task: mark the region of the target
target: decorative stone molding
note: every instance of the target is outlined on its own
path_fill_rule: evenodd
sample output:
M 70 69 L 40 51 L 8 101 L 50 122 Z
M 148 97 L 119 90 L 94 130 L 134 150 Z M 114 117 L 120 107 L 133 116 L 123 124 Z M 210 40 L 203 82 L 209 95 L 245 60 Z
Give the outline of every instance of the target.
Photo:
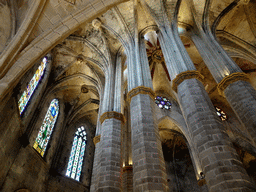
M 184 80 L 189 79 L 195 78 L 196 79 L 201 80 L 199 81 L 203 82 L 204 76 L 200 74 L 200 72 L 194 70 L 192 71 L 186 71 L 181 73 L 177 75 L 175 79 L 173 80 L 172 89 L 176 92 L 177 92 L 177 88 L 179 84 L 181 84 Z
M 122 113 L 114 112 L 116 111 L 112 111 L 110 112 L 106 112 L 101 115 L 100 120 L 101 124 L 107 119 L 116 118 L 114 119 L 120 120 L 124 125 L 125 121 L 125 118 L 123 114 Z
M 127 97 L 128 102 L 130 102 L 132 98 L 133 97 L 139 94 L 145 94 L 149 95 L 154 101 L 156 95 L 154 91 L 151 88 L 143 86 L 138 86 L 140 87 L 137 87 L 128 92 Z
M 87 87 L 87 85 L 82 85 L 81 90 L 82 93 L 88 93 L 89 91 Z
M 99 136 L 95 136 L 93 139 L 93 142 L 95 146 L 98 142 L 100 142 L 101 135 L 97 135 Z
M 220 95 L 224 95 L 224 90 L 231 84 L 237 81 L 242 80 L 240 81 L 245 81 L 249 82 L 250 80 L 247 74 L 246 74 L 242 72 L 235 72 L 237 73 L 233 73 L 223 78 L 219 84 L 218 83 L 217 88 L 218 90 Z
M 102 23 L 101 23 L 100 19 L 97 18 L 92 21 L 92 25 L 96 30 L 97 28 L 97 30 L 101 28 Z
M 123 167 L 123 173 L 128 171 L 132 171 L 133 170 L 133 166 L 130 165 L 128 166 Z

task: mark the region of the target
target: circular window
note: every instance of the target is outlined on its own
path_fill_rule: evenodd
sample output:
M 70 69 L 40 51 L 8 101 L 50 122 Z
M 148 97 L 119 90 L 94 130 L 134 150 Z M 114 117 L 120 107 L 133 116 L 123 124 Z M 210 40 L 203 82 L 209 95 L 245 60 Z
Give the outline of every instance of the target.
M 159 96 L 158 95 L 155 99 L 155 102 L 158 106 L 160 108 L 169 110 L 170 109 L 172 104 L 171 103 L 167 98 Z
M 225 112 L 219 108 L 217 107 L 215 107 L 216 109 L 217 114 L 221 119 L 223 121 L 227 120 L 227 116 Z

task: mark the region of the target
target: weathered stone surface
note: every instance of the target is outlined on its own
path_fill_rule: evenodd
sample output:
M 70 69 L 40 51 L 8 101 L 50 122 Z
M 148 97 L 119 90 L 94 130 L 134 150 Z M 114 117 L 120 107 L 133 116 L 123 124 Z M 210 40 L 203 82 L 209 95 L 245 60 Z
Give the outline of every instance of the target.
M 224 93 L 228 101 L 235 112 L 248 131 L 250 135 L 253 140 L 255 146 L 256 140 L 256 92 L 249 82 L 241 81 L 236 81 L 228 86 L 224 91 Z
M 192 135 L 192 139 L 197 149 L 203 146 L 200 150 L 199 155 L 206 179 L 207 185 L 210 191 L 238 190 L 239 189 L 254 191 L 256 187 L 251 182 L 242 164 L 225 131 L 223 126 L 217 116 L 214 108 L 201 82 L 195 79 L 187 79 L 178 86 L 178 95 L 183 114 Z
M 167 176 L 165 170 L 165 162 L 164 162 L 161 144 L 158 128 L 156 124 L 156 120 L 154 114 L 154 103 L 150 96 L 142 94 L 138 94 L 131 99 L 130 107 L 131 119 L 132 148 L 133 168 L 133 191 L 150 191 L 155 190 L 164 191 L 168 191 L 167 182 Z

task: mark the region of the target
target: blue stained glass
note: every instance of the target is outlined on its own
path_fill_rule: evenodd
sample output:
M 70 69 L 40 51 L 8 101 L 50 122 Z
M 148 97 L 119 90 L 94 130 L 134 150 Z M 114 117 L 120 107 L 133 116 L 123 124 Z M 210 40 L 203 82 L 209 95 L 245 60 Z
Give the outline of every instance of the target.
M 170 109 L 172 104 L 171 103 L 167 98 L 159 96 L 158 95 L 155 99 L 155 103 L 157 104 L 159 108 L 163 108 L 169 110 Z
M 72 166 L 74 158 L 74 156 L 77 144 L 77 136 L 75 136 L 72 147 L 71 154 L 70 156 L 67 170 L 66 175 L 70 177 Z
M 78 167 L 77 171 L 76 180 L 79 181 L 82 167 L 84 154 L 85 148 L 85 144 L 86 146 L 85 141 L 83 141 L 83 142 L 80 155 L 79 160 Z
M 73 142 L 72 149 L 70 155 L 69 161 L 66 173 L 66 176 L 70 177 L 78 181 L 80 180 L 80 177 L 83 163 L 85 147 L 86 147 L 86 133 L 83 126 L 81 127 L 79 127 L 75 134 L 74 140 Z
M 33 146 L 33 148 L 37 150 L 42 157 L 44 154 L 48 143 L 52 132 L 59 112 L 59 103 L 57 99 L 53 99 L 51 102 L 44 119 L 39 131 L 38 135 L 35 142 Z M 55 112 L 53 116 L 52 111 L 53 107 Z
M 47 61 L 46 57 L 45 59 L 44 57 L 43 59 L 37 70 L 32 78 L 29 83 L 26 89 L 21 96 L 18 102 L 18 104 L 20 115 L 23 113 L 29 101 L 33 94 L 41 79 L 44 73 L 46 67 Z

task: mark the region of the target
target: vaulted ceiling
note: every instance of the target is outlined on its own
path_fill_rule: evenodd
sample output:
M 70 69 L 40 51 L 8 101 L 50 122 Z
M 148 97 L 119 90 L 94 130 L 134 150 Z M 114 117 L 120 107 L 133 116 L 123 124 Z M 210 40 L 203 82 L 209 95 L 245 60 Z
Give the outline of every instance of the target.
M 90 1 L 84 0 L 48 0 L 36 1 L 28 0 L 12 1 L 0 0 L 0 18 L 4 18 L 4 22 L 0 22 L 0 94 L 2 98 L 15 86 L 25 72 L 30 69 L 34 62 L 51 50 L 53 58 L 54 81 L 51 86 L 54 93 L 68 102 L 73 104 L 77 111 L 76 115 L 92 114 L 96 118 L 100 96 L 103 90 L 105 79 L 105 70 L 120 57 L 125 69 L 128 45 L 133 41 L 135 30 L 142 31 L 148 28 L 153 28 L 164 22 L 165 12 L 170 22 L 173 18 L 178 0 L 140 0 L 136 1 L 108 0 L 94 0 Z M 195 21 L 200 25 L 204 22 L 204 18 L 209 18 L 210 27 L 215 31 L 220 42 L 226 50 L 243 69 L 247 62 L 251 69 L 246 69 L 248 73 L 254 74 L 256 53 L 256 22 L 255 18 L 256 2 L 251 0 L 248 4 L 245 0 L 236 1 L 228 0 L 182 0 L 180 6 L 179 12 L 177 16 L 179 24 L 181 39 L 197 69 L 206 77 L 205 85 L 208 92 L 213 98 L 217 97 L 216 84 L 191 40 L 184 33 L 184 28 L 195 26 Z M 159 89 L 161 73 L 166 73 L 163 63 L 159 62 L 157 69 L 158 74 L 154 80 L 154 89 Z M 87 94 L 80 91 L 83 86 L 88 90 Z M 155 39 L 151 36 L 148 41 L 154 44 Z M 165 86 L 169 86 L 169 79 L 165 78 Z M 134 15 L 138 16 L 138 23 L 135 23 Z M 137 2 L 136 11 L 134 13 L 134 2 Z M 152 69 L 153 64 L 149 61 Z

